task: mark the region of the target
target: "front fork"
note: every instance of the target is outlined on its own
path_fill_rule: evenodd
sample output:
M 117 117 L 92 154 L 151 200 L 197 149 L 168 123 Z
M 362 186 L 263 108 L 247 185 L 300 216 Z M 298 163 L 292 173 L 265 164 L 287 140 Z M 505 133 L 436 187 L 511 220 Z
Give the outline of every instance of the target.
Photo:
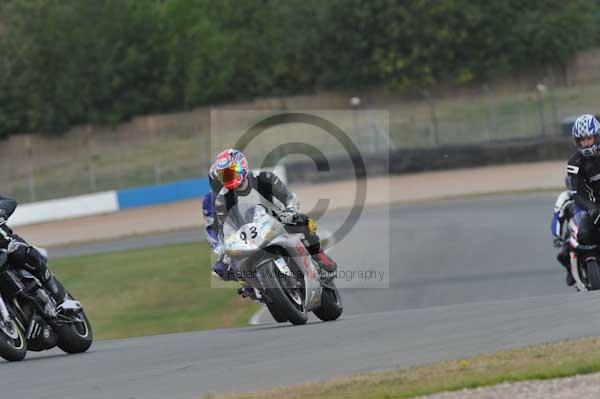
M 15 329 L 15 325 L 11 322 L 11 318 L 3 298 L 0 293 L 0 330 L 11 339 L 18 339 L 18 333 Z
M 575 281 L 577 289 L 580 291 L 588 291 L 587 287 L 585 285 L 581 280 L 579 272 L 578 262 L 578 258 L 576 253 L 573 251 L 569 251 L 570 255 L 570 267 L 571 273 Z
M 5 322 L 8 322 L 10 319 L 10 315 L 7 308 L 3 298 L 2 297 L 1 293 L 0 295 L 0 319 Z

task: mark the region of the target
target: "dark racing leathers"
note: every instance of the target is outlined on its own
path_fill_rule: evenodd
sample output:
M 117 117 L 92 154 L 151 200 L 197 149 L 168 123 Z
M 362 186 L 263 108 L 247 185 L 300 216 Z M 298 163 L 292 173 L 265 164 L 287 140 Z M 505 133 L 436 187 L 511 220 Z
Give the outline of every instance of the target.
M 25 269 L 38 279 L 46 288 L 57 303 L 60 304 L 64 302 L 66 296 L 66 292 L 62 286 L 53 276 L 49 271 L 46 264 L 47 262 L 46 256 L 39 251 L 36 247 L 32 246 L 19 236 L 13 233 L 12 229 L 6 224 L 6 220 L 10 217 L 16 208 L 17 204 L 15 200 L 7 197 L 0 196 L 0 248 L 7 249 L 8 258 L 9 262 L 15 267 Z
M 583 213 L 578 228 L 577 239 L 579 243 L 579 249 L 587 256 L 593 256 L 597 250 L 600 239 L 600 234 L 598 230 L 598 225 L 600 225 L 600 157 L 586 157 L 577 152 L 568 160 L 567 171 L 569 178 L 570 176 L 573 190 L 573 198 L 576 204 Z
M 298 212 L 299 204 L 295 194 L 288 190 L 284 183 L 275 175 L 270 172 L 251 172 L 247 179 L 247 187 L 229 191 L 221 189 L 215 201 L 218 228 L 222 226 L 227 216 L 241 198 L 255 204 L 262 204 L 270 212 L 276 215 L 283 211 Z M 295 233 L 303 233 L 305 237 L 305 244 L 309 252 L 324 271 L 334 273 L 337 267 L 334 261 L 325 254 L 320 245 L 320 240 L 317 234 L 309 231 L 308 224 L 303 222 L 308 220 L 304 215 L 299 215 L 298 219 L 299 223 L 287 227 L 288 231 Z M 211 174 L 211 187 L 215 189 L 220 187 Z

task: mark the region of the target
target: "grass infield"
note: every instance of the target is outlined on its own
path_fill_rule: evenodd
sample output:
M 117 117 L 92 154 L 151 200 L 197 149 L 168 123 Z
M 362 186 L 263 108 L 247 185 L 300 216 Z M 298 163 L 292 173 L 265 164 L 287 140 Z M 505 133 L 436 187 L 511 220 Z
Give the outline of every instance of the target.
M 591 373 L 600 372 L 600 338 L 585 339 L 535 346 L 480 355 L 465 359 L 442 362 L 430 365 L 399 370 L 356 375 L 324 382 L 277 388 L 273 390 L 229 395 L 207 396 L 216 399 L 302 399 L 306 398 L 349 399 L 390 399 L 411 398 L 444 391 L 450 391 L 494 385 L 505 382 L 515 382 L 534 379 L 551 379 Z
M 249 319 L 259 306 L 238 296 L 235 288 L 239 285 L 233 283 L 224 288 L 212 288 L 210 269 L 210 251 L 206 243 L 192 243 L 140 249 L 101 254 L 62 258 L 50 261 L 50 268 L 77 299 L 81 301 L 91 322 L 96 337 L 102 339 L 149 335 L 205 329 L 223 328 L 247 325 Z

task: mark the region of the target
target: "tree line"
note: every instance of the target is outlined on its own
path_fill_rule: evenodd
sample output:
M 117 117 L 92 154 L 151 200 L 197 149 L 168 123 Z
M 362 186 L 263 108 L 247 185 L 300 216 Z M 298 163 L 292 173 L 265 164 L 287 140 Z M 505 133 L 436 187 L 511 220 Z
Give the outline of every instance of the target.
M 260 97 L 307 93 L 323 88 L 358 89 L 377 85 L 400 91 L 424 88 L 443 82 L 461 84 L 547 65 L 564 65 L 574 52 L 597 44 L 598 1 L 590 0 L 157 0 L 5 0 L 0 7 L 0 137 L 21 132 L 59 133 L 79 123 L 116 124 L 135 115 L 188 109 L 202 105 Z

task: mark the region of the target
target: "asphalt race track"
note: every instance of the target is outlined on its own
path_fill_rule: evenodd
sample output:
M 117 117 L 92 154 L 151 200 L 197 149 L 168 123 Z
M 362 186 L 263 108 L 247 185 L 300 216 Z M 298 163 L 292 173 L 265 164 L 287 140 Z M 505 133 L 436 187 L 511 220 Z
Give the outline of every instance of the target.
M 349 288 L 342 290 L 346 311 L 339 321 L 331 323 L 316 322 L 302 327 L 268 324 L 239 329 L 200 332 L 97 342 L 86 355 L 68 356 L 56 351 L 28 355 L 27 360 L 19 364 L 0 363 L 0 391 L 4 397 L 49 398 L 197 398 L 208 393 L 240 391 L 318 380 L 351 373 L 414 365 L 505 348 L 599 334 L 600 330 L 600 293 L 576 294 L 564 284 L 564 272 L 555 260 L 550 237 L 549 226 L 554 194 L 532 194 L 428 203 L 366 210 L 357 227 L 330 251 L 340 265 L 389 264 L 389 288 Z M 198 239 L 199 232 L 184 232 L 145 238 L 50 251 L 51 257 Z M 321 227 L 333 230 L 345 215 L 332 213 L 319 222 Z
M 342 268 L 379 264 L 389 267 L 389 289 L 344 288 L 345 314 L 356 314 L 464 303 L 475 301 L 488 301 L 574 292 L 564 284 L 564 271 L 554 258 L 555 251 L 551 244 L 550 221 L 555 195 L 546 193 L 515 196 L 499 196 L 398 206 L 388 209 L 366 209 L 352 232 L 329 251 Z M 166 233 L 154 236 L 125 238 L 118 241 L 50 249 L 50 258 L 201 240 L 204 234 L 198 230 Z M 319 221 L 320 229 L 334 231 L 346 217 L 345 212 L 332 212 Z M 353 287 L 352 281 L 345 286 Z

